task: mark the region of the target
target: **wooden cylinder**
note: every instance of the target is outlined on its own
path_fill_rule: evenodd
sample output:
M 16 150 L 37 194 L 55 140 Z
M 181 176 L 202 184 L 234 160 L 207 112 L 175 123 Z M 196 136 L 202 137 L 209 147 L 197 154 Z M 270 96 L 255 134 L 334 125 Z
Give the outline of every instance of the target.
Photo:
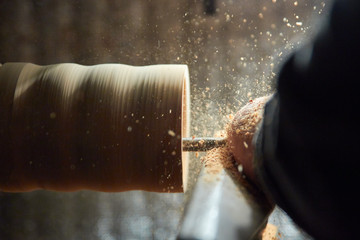
M 40 66 L 29 63 L 5 63 L 0 69 L 0 190 L 13 192 L 40 189 L 63 191 L 72 191 L 84 189 L 111 192 L 134 190 L 142 190 L 160 192 L 183 192 L 183 178 L 186 180 L 187 156 L 182 153 L 181 139 L 189 134 L 189 77 L 187 65 L 158 65 L 138 67 L 118 64 L 106 64 L 91 66 L 84 66 L 70 63 Z

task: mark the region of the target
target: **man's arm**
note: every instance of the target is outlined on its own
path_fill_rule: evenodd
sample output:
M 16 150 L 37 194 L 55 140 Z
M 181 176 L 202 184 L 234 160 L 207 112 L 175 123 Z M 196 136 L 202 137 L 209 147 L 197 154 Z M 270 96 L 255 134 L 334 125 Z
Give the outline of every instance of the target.
M 360 86 L 358 69 L 360 65 L 359 56 L 360 30 L 360 3 L 356 1 L 339 1 L 334 4 L 329 20 L 313 42 L 294 53 L 286 62 L 282 68 L 279 75 L 276 93 L 265 106 L 264 115 L 260 130 L 256 139 L 256 149 L 254 167 L 258 181 L 271 198 L 282 208 L 305 230 L 317 239 L 354 239 L 358 234 L 357 218 L 360 213 L 357 206 L 360 200 L 356 193 L 360 165 L 358 160 L 359 152 L 360 117 L 355 113 L 360 107 L 359 90 Z

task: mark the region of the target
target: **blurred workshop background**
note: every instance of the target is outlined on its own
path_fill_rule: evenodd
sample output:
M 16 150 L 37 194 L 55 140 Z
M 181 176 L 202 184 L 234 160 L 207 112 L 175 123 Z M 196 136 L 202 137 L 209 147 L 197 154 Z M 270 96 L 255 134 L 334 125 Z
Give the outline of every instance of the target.
M 44 65 L 66 62 L 71 62 L 88 65 L 104 63 L 118 63 L 134 65 L 167 64 L 187 64 L 190 70 L 191 92 L 191 134 L 195 136 L 213 136 L 222 130 L 233 114 L 250 99 L 273 92 L 277 68 L 291 51 L 310 39 L 331 5 L 331 1 L 310 0 L 155 0 L 0 0 L 0 63 L 11 62 L 30 62 Z M 185 203 L 183 194 L 162 194 L 137 191 L 118 193 L 101 193 L 86 191 L 71 193 L 63 193 L 43 191 L 18 194 L 0 193 L 0 239 L 37 239 L 175 239 L 180 227 L 180 222 Z M 285 231 L 278 239 L 304 239 L 293 226 L 291 231 Z M 286 216 L 280 212 L 271 219 L 276 224 L 287 224 Z M 191 157 L 197 162 L 196 156 Z

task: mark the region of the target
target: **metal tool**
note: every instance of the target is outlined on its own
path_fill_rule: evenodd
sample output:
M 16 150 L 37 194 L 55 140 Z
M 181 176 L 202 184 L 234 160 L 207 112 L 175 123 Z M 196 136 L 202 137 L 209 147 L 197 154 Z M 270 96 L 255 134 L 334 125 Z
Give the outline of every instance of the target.
M 227 239 L 231 240 L 254 239 L 259 239 L 259 232 L 265 226 L 267 218 L 271 210 L 271 206 L 261 192 L 244 179 L 226 170 L 222 169 L 217 174 L 211 173 L 203 166 L 187 203 L 183 217 L 181 229 L 177 240 L 199 239 L 204 240 Z M 218 147 L 222 147 L 226 145 L 226 138 L 206 138 L 183 138 L 183 151 L 206 151 Z
M 197 239 L 206 240 L 225 239 L 230 240 L 259 239 L 260 232 L 266 224 L 267 218 L 271 210 L 271 206 L 259 192 L 235 181 L 226 170 L 222 170 L 216 177 L 212 176 L 211 177 L 204 167 L 201 171 L 188 203 L 187 203 L 183 217 L 181 229 L 177 240 L 182 240 Z
M 184 138 L 182 139 L 183 147 L 183 151 L 205 151 L 209 150 L 213 148 L 224 146 L 226 145 L 226 139 L 224 138 L 215 138 L 207 137 L 204 137 L 200 138 Z

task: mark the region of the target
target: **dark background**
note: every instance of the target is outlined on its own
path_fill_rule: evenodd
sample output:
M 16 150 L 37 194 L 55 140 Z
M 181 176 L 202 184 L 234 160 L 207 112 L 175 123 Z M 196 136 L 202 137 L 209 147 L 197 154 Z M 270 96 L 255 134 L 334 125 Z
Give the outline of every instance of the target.
M 212 136 L 223 129 L 232 114 L 250 99 L 267 94 L 272 93 L 277 68 L 289 52 L 311 38 L 313 32 L 316 32 L 319 17 L 328 9 L 330 2 L 314 0 L 217 0 L 215 15 L 205 15 L 203 1 L 199 0 L 48 0 L 0 0 L 0 63 L 15 61 L 36 63 L 44 65 L 65 62 L 72 62 L 88 65 L 104 63 L 119 63 L 135 65 L 166 64 L 180 63 L 189 65 L 191 85 L 191 99 L 192 135 L 201 136 Z M 0 193 L 0 239 L 172 239 L 176 237 L 184 204 L 183 194 L 157 194 L 138 191 L 112 194 L 83 191 L 74 193 L 62 193 L 38 191 L 32 193 L 16 194 Z

